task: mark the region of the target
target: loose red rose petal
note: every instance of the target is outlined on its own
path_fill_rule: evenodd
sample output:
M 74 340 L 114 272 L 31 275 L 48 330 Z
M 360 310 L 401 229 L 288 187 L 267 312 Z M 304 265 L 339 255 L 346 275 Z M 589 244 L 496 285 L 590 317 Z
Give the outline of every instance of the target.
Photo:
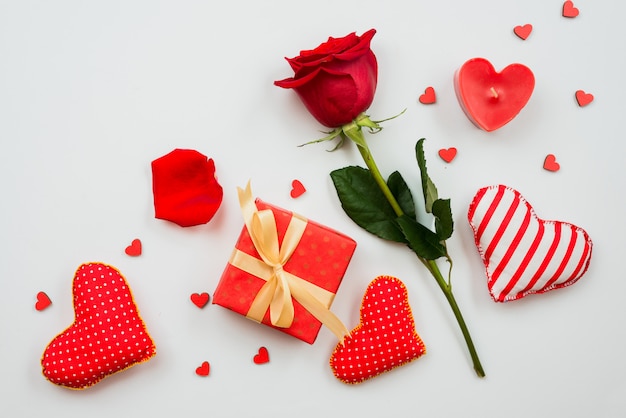
M 176 149 L 168 154 L 153 161 L 152 164 L 155 217 L 173 222 L 183 227 L 193 226 L 207 223 L 212 219 L 222 202 L 223 190 L 216 178 L 214 161 L 195 150 Z

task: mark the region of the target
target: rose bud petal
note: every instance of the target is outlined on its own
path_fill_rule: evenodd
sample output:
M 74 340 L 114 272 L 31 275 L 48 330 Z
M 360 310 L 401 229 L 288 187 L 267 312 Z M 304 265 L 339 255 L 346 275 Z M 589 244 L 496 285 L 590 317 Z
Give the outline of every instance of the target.
M 173 222 L 183 227 L 195 226 L 209 222 L 217 211 L 222 201 L 223 191 L 215 176 L 215 168 L 214 161 L 195 150 L 176 149 L 152 162 L 153 189 L 155 212 L 155 217 Z
M 280 87 L 294 89 L 312 115 L 323 125 L 333 129 L 349 123 L 370 107 L 373 100 L 377 82 L 377 60 L 370 48 L 370 43 L 376 31 L 372 29 L 359 37 L 353 33 L 341 38 L 330 38 L 315 49 L 301 51 L 299 56 L 286 59 L 295 73 L 293 77 L 273 82 Z

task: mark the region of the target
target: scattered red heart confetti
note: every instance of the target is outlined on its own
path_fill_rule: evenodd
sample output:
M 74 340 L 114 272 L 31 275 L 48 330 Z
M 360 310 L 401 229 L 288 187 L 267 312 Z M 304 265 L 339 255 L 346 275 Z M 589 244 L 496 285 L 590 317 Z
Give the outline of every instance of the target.
M 493 300 L 497 302 L 503 302 L 520 299 L 529 294 L 542 293 L 574 284 L 587 270 L 591 259 L 592 243 L 585 230 L 574 225 L 559 221 L 545 221 L 537 217 L 532 207 L 517 191 L 502 185 L 481 188 L 475 196 L 468 211 L 468 219 L 474 233 L 475 243 L 485 267 L 489 291 Z
M 268 351 L 266 347 L 260 347 L 257 354 L 254 356 L 253 360 L 255 364 L 261 364 L 268 363 L 269 361 L 269 355 Z
M 526 24 L 521 26 L 517 26 L 514 28 L 514 32 L 517 36 L 523 40 L 526 40 L 531 33 L 534 27 L 530 24 Z
M 37 293 L 37 300 L 35 304 L 35 308 L 37 311 L 41 311 L 47 308 L 51 303 L 51 301 L 45 292 L 41 291 Z
M 196 370 L 196 374 L 200 376 L 208 376 L 210 372 L 210 365 L 208 361 L 204 361 L 201 366 L 197 367 Z
M 582 107 L 586 106 L 591 103 L 594 99 L 593 95 L 582 90 L 577 90 L 575 94 L 575 97 L 580 107 Z
M 209 294 L 205 292 L 201 293 L 195 293 L 191 294 L 190 298 L 193 303 L 199 308 L 203 308 L 209 301 Z
M 522 64 L 512 64 L 506 67 L 500 72 L 496 72 L 492 64 L 484 58 L 473 58 L 464 63 L 456 73 L 454 79 L 456 94 L 462 109 L 470 120 L 478 127 L 488 132 L 496 130 L 511 121 L 522 109 L 531 97 L 535 84 L 535 79 L 531 70 Z
M 562 15 L 565 17 L 570 18 L 574 18 L 578 16 L 579 14 L 579 9 L 575 7 L 574 6 L 573 1 L 568 0 L 564 2 L 562 11 Z
M 436 95 L 435 91 L 433 87 L 427 87 L 424 92 L 419 98 L 419 102 L 423 104 L 432 104 L 436 102 Z
M 296 179 L 292 181 L 292 188 L 290 194 L 292 198 L 297 198 L 301 196 L 306 190 L 304 186 L 299 180 Z
M 425 354 L 426 348 L 416 331 L 411 309 L 408 300 L 408 292 L 403 283 L 397 278 L 388 276 L 379 276 L 369 284 L 363 298 L 360 310 L 360 323 L 343 342 L 337 345 L 330 359 L 330 366 L 335 376 L 344 383 L 353 384 L 359 383 L 400 366 L 407 364 Z
M 555 172 L 559 170 L 560 168 L 560 164 L 556 161 L 556 157 L 552 154 L 548 154 L 545 158 L 544 162 L 543 167 L 546 170 Z
M 438 154 L 445 162 L 449 163 L 455 158 L 457 153 L 457 149 L 454 147 L 450 147 L 452 148 L 444 149 L 439 149 Z
M 134 239 L 130 245 L 126 247 L 125 252 L 127 255 L 132 256 L 134 257 L 139 256 L 142 254 L 142 244 L 140 240 L 138 239 Z
M 72 287 L 75 316 L 74 323 L 58 335 L 49 343 L 44 352 L 41 361 L 44 376 L 52 383 L 74 389 L 83 389 L 93 385 L 108 376 L 150 359 L 156 352 L 156 348 L 139 314 L 127 282 L 120 272 L 113 267 L 100 263 L 88 263 L 80 266 L 75 274 Z

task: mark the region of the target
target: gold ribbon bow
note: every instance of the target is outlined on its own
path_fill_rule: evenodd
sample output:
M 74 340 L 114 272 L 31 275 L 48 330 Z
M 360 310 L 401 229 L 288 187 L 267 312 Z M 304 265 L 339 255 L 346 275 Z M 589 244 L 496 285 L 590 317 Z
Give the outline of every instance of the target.
M 281 245 L 279 245 L 276 223 L 273 212 L 269 210 L 258 210 L 254 201 L 249 182 L 244 190 L 238 188 L 239 201 L 248 233 L 261 259 L 256 258 L 235 248 L 229 264 L 266 281 L 252 302 L 246 317 L 261 322 L 269 306 L 271 324 L 277 327 L 287 328 L 292 325 L 294 318 L 294 308 L 292 298 L 298 301 L 303 307 L 328 328 L 342 341 L 349 333 L 346 327 L 329 309 L 335 295 L 330 292 L 284 270 L 284 266 L 295 250 L 306 228 L 307 220 L 296 214 L 292 216 Z

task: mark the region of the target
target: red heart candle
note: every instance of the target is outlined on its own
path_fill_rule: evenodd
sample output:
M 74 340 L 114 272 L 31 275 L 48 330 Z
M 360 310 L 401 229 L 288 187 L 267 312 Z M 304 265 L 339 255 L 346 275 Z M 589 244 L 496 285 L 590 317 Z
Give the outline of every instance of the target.
M 492 64 L 484 58 L 473 58 L 464 63 L 455 74 L 455 90 L 460 104 L 467 117 L 477 126 L 486 131 L 493 131 L 503 126 L 512 120 L 528 102 L 534 88 L 535 80 L 532 71 L 527 67 L 521 64 L 512 64 L 497 73 Z

